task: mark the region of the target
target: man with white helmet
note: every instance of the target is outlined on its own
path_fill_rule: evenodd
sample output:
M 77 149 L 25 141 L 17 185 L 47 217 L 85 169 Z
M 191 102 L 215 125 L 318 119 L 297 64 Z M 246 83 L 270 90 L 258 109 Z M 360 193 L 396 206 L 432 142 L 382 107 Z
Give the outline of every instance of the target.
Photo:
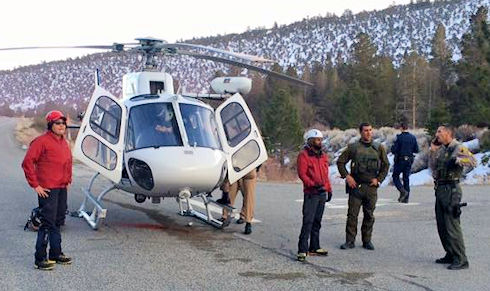
M 329 180 L 328 161 L 328 157 L 322 149 L 322 143 L 323 135 L 318 129 L 311 129 L 305 133 L 304 137 L 306 144 L 304 148 L 298 156 L 297 165 L 298 176 L 302 180 L 304 188 L 303 218 L 301 231 L 298 244 L 298 253 L 297 257 L 298 261 L 305 261 L 307 255 L 327 255 L 328 251 L 320 247 L 319 236 L 325 203 L 331 200 L 332 194 L 331 184 Z

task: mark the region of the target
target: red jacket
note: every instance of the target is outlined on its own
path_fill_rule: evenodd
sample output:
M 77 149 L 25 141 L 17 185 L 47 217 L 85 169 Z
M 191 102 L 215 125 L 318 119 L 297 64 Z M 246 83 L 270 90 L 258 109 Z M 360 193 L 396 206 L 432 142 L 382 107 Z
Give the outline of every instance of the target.
M 304 193 L 313 194 L 318 194 L 318 189 L 314 186 L 320 185 L 324 186 L 325 190 L 328 192 L 332 192 L 331 185 L 329 179 L 329 167 L 328 156 L 323 152 L 319 155 L 310 148 L 309 147 L 305 147 L 298 156 L 297 161 L 297 169 L 299 178 L 302 180 L 304 187 Z
M 22 167 L 29 185 L 34 188 L 40 185 L 45 188 L 51 189 L 56 188 L 63 188 L 72 182 L 72 157 L 70 148 L 67 141 L 62 138 L 49 131 L 38 137 L 32 141 L 22 163 Z

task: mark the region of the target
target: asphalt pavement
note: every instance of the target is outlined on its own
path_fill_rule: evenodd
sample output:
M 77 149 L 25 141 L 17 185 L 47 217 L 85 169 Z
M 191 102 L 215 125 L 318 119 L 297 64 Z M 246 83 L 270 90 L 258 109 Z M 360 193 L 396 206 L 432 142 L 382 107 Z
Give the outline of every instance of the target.
M 193 218 L 179 216 L 177 204 L 174 199 L 164 199 L 161 204 L 144 203 L 138 205 L 130 195 L 117 191 L 111 192 L 104 201 L 108 210 L 107 217 L 98 231 L 92 231 L 83 219 L 67 216 L 66 224 L 62 229 L 63 251 L 75 259 L 71 266 L 58 266 L 51 272 L 35 270 L 33 256 L 36 233 L 22 230 L 32 208 L 37 205 L 36 195 L 26 182 L 20 165 L 25 152 L 13 137 L 14 119 L 0 117 L 0 198 L 0 220 L 0 290 L 242 290 L 286 290 L 488 290 L 490 285 L 488 273 L 490 266 L 490 186 L 463 186 L 463 199 L 469 206 L 463 209 L 462 224 L 470 266 L 468 270 L 451 271 L 433 261 L 444 254 L 437 234 L 434 211 L 434 194 L 431 186 L 413 188 L 409 205 L 396 202 L 398 195 L 393 187 L 380 188 L 373 237 L 375 252 L 362 249 L 359 236 L 353 250 L 342 250 L 338 247 L 344 242 L 347 198 L 341 186 L 334 186 L 334 198 L 327 206 L 322 223 L 321 246 L 329 250 L 328 257 L 308 257 L 306 264 L 294 261 L 301 224 L 302 189 L 301 184 L 257 183 L 256 220 L 251 236 L 242 234 L 244 225 L 231 224 L 226 230 L 216 229 Z M 74 181 L 69 193 L 68 207 L 72 211 L 77 210 L 83 198 L 80 188 L 85 187 L 93 172 L 77 162 L 74 167 Z M 95 185 L 95 190 L 102 190 L 109 183 L 101 178 Z M 240 198 L 235 206 L 242 205 Z

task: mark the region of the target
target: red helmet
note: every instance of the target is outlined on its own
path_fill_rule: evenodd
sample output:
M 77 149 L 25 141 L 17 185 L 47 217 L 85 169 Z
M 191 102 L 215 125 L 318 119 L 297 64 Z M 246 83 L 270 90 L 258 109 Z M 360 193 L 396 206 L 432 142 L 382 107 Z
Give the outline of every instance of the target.
M 61 111 L 55 110 L 48 112 L 45 118 L 47 122 L 53 122 L 57 120 L 62 119 L 65 121 L 66 121 L 66 118 Z

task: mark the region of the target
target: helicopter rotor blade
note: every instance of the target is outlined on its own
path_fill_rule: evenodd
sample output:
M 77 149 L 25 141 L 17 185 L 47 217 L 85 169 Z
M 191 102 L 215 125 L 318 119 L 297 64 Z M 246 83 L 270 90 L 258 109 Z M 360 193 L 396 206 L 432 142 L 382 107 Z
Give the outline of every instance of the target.
M 178 53 L 184 55 L 191 56 L 196 58 L 205 59 L 237 66 L 262 73 L 276 78 L 297 83 L 301 85 L 308 86 L 314 86 L 312 83 L 299 79 L 280 73 L 265 69 L 257 66 L 236 61 L 225 58 L 191 52 L 189 51 L 179 50 Z
M 124 50 L 125 45 L 126 46 L 133 45 L 138 45 L 138 43 L 115 43 L 111 45 L 91 45 L 69 46 L 36 46 L 22 47 L 0 48 L 0 51 L 17 50 L 43 49 L 96 49 L 107 50 L 120 51 Z
M 261 63 L 276 63 L 276 61 L 268 59 L 258 56 L 241 53 L 233 52 L 225 50 L 215 48 L 201 45 L 184 43 L 174 43 L 170 44 L 161 44 L 162 46 L 172 48 L 190 48 L 201 49 L 213 52 L 215 52 L 228 55 L 248 61 L 252 62 Z

